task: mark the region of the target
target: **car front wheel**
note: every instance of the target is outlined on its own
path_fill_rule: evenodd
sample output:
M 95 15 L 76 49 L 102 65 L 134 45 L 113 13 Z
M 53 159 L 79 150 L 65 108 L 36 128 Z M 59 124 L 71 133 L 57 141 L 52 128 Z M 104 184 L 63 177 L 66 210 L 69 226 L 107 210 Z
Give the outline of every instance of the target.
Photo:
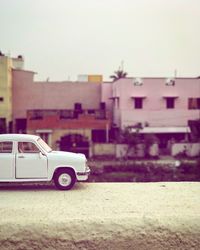
M 67 190 L 71 189 L 74 185 L 76 181 L 76 178 L 74 172 L 71 170 L 60 170 L 55 174 L 54 178 L 54 182 L 56 187 L 61 190 Z

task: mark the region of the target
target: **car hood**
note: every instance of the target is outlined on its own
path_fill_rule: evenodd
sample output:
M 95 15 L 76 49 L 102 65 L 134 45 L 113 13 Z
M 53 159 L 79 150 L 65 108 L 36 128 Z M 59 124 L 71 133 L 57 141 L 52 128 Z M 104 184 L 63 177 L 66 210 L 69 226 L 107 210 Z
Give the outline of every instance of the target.
M 76 172 L 81 172 L 85 170 L 86 166 L 86 158 L 84 154 L 68 152 L 60 151 L 51 151 L 51 152 L 47 154 L 49 167 L 51 168 L 60 167 L 64 167 L 64 166 L 68 167 L 72 167 Z
M 80 153 L 67 152 L 63 151 L 53 151 L 49 154 L 53 155 L 65 157 L 70 158 L 74 158 L 78 159 L 78 158 L 82 160 L 86 160 L 86 158 L 84 154 Z

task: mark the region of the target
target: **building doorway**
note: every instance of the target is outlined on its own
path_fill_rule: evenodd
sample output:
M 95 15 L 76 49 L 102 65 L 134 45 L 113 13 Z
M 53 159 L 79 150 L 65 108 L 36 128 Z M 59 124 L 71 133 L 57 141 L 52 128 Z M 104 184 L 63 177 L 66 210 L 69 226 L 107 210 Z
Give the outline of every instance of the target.
M 159 142 L 160 154 L 163 155 L 171 155 L 171 149 L 173 144 L 175 143 L 179 143 L 185 141 L 187 137 L 187 134 L 185 133 L 164 133 L 162 134 L 156 134 L 157 138 L 158 137 L 160 144 Z
M 71 134 L 61 137 L 60 144 L 60 150 L 65 151 L 78 153 L 82 153 L 85 154 L 86 157 L 89 157 L 89 143 L 88 138 L 82 135 L 78 134 Z

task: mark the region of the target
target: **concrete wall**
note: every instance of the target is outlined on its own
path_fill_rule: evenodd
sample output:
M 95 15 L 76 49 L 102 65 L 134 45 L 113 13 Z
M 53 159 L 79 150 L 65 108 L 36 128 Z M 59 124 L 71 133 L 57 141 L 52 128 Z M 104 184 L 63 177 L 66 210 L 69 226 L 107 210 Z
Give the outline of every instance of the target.
M 108 111 L 112 112 L 113 105 L 113 101 L 110 97 L 112 96 L 112 83 L 110 82 L 103 82 L 101 85 L 101 102 L 105 102 L 106 103 L 106 107 L 108 110 Z
M 119 158 L 127 156 L 126 155 L 126 154 L 128 146 L 125 144 L 121 144 L 103 143 L 93 143 L 92 146 L 92 155 L 95 156 L 110 156 Z M 144 145 L 142 144 L 138 145 L 137 144 L 136 150 L 132 149 L 129 153 L 128 156 L 143 157 L 144 157 Z
M 13 110 L 15 118 L 26 118 L 26 110 L 37 109 L 74 109 L 74 103 L 82 103 L 82 109 L 98 109 L 101 101 L 101 83 L 97 83 L 93 84 L 89 82 L 34 82 L 33 79 L 34 72 L 25 71 L 19 70 L 13 70 L 13 91 L 14 95 L 13 100 Z
M 93 143 L 92 146 L 92 152 L 93 156 L 111 156 L 115 157 L 116 145 L 111 143 L 107 144 L 109 143 Z
M 32 109 L 32 107 L 38 108 L 43 106 L 43 104 L 39 103 L 38 100 L 39 98 L 41 103 L 43 99 L 39 97 L 42 95 L 43 91 L 44 90 L 40 89 L 41 93 L 38 93 L 37 89 L 34 84 L 33 81 L 34 76 L 34 72 L 14 69 L 12 70 L 13 82 L 12 90 L 13 94 L 13 117 L 14 119 L 19 118 L 26 118 L 26 111 L 30 109 Z
M 141 157 L 141 158 L 145 156 L 144 147 L 144 145 L 142 144 L 137 144 L 135 148 L 131 149 L 128 154 L 128 156 L 133 157 Z M 128 145 L 126 144 L 117 144 L 116 147 L 116 157 L 119 158 L 127 156 L 126 153 L 127 153 Z
M 175 143 L 174 145 L 173 143 L 171 150 L 171 154 L 172 156 L 176 156 L 177 154 L 182 153 L 186 155 L 187 156 L 191 157 L 200 156 L 200 143 Z

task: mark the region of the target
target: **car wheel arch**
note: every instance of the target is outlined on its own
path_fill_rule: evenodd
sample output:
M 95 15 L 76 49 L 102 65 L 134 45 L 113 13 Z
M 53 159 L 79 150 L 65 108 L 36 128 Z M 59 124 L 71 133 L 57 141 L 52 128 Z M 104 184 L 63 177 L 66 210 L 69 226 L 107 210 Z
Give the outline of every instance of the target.
M 67 170 L 65 171 L 69 170 L 72 171 L 76 179 L 76 173 L 73 167 L 67 166 L 60 166 L 58 167 L 54 170 L 54 172 L 52 176 L 52 180 L 54 180 L 55 176 L 59 171 L 62 171 Z

